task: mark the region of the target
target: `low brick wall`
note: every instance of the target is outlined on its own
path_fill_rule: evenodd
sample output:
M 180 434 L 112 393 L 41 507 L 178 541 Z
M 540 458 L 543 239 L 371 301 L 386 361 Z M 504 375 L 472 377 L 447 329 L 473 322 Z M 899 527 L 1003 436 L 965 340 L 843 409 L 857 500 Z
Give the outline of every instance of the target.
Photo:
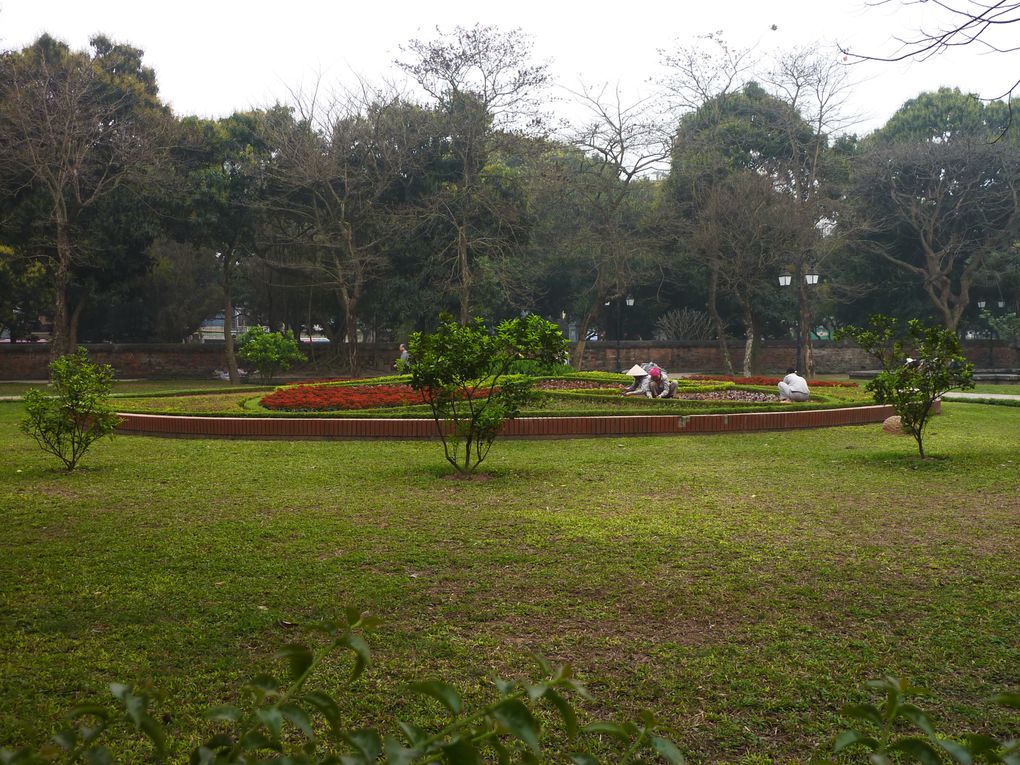
M 87 346 L 91 357 L 98 362 L 112 365 L 119 379 L 184 377 L 211 378 L 215 370 L 226 367 L 223 345 L 204 344 L 98 344 Z M 718 347 L 710 344 L 627 341 L 619 344 L 619 357 L 622 368 L 652 360 L 673 373 L 722 373 L 725 367 Z M 47 378 L 48 346 L 38 344 L 0 344 L 0 380 L 31 380 Z M 827 343 L 813 347 L 817 374 L 844 374 L 853 370 L 874 368 L 874 360 L 855 346 Z M 967 357 L 981 368 L 1020 368 L 1020 350 L 999 343 L 990 350 L 986 341 L 965 342 Z M 778 374 L 794 363 L 796 353 L 794 343 L 772 343 L 760 347 L 757 373 Z M 398 354 L 398 343 L 371 343 L 360 346 L 361 364 L 366 373 L 389 371 Z M 617 345 L 612 342 L 587 342 L 583 368 L 589 370 L 615 370 L 617 366 Z M 320 377 L 335 373 L 342 374 L 339 361 L 327 363 L 329 348 L 315 347 L 316 361 L 306 368 L 293 368 L 288 375 Z M 741 362 L 742 346 L 734 344 L 730 351 L 736 365 Z
M 828 427 L 882 422 L 895 413 L 890 406 L 865 406 L 834 409 L 730 414 L 610 416 L 606 417 L 545 417 L 521 418 L 505 423 L 501 435 L 508 438 L 561 438 L 701 434 Z M 212 438 L 311 440 L 318 439 L 354 440 L 375 439 L 437 439 L 435 423 L 429 419 L 262 418 L 248 417 L 192 417 L 123 413 L 118 433 L 130 435 Z

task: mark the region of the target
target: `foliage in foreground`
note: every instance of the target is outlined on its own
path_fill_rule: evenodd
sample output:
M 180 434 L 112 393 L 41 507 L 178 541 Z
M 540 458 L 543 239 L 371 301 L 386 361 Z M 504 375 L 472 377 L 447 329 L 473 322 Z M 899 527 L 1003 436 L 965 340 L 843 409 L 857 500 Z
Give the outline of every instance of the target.
M 85 347 L 79 347 L 76 352 L 55 359 L 49 366 L 53 393 L 47 393 L 40 389 L 29 390 L 24 397 L 26 415 L 20 425 L 22 432 L 32 437 L 42 449 L 60 459 L 68 472 L 73 471 L 84 454 L 95 441 L 112 433 L 120 421 L 109 404 L 114 371 L 109 365 L 98 365 L 90 362 Z
M 567 351 L 567 343 L 558 326 L 536 315 L 502 321 L 492 332 L 479 317 L 464 325 L 447 316 L 433 333 L 413 333 L 408 347 L 415 363 L 411 366 L 411 386 L 420 392 L 432 411 L 447 461 L 463 474 L 471 473 L 485 459 L 503 423 L 516 417 L 522 407 L 532 399 L 531 380 L 527 378 L 508 379 L 517 364 L 529 360 L 544 365 L 561 363 Z
M 270 332 L 259 326 L 252 326 L 239 339 L 238 354 L 243 361 L 258 372 L 263 384 L 268 384 L 277 373 L 288 370 L 292 364 L 307 361 L 292 332 Z
M 573 748 L 582 745 L 585 737 L 612 739 L 622 751 L 613 762 L 628 763 L 663 761 L 679 765 L 685 761 L 676 746 L 655 732 L 655 721 L 645 713 L 639 723 L 594 723 L 581 727 L 569 697 L 591 698 L 567 665 L 555 668 L 538 658 L 543 677 L 534 683 L 495 680 L 495 699 L 476 709 L 466 708 L 457 689 L 439 680 L 415 683 L 406 690 L 434 699 L 449 713 L 449 723 L 435 732 L 401 720 L 397 734 L 347 726 L 336 699 L 322 691 L 306 687 L 317 666 L 340 649 L 353 653 L 352 681 L 370 665 L 371 653 L 361 631 L 375 625 L 373 617 L 348 608 L 345 622 L 311 626 L 328 637 L 328 644 L 317 650 L 298 644 L 285 645 L 276 655 L 289 663 L 290 684 L 283 684 L 270 675 L 259 675 L 244 686 L 245 706 L 219 706 L 208 711 L 205 718 L 225 724 L 225 728 L 190 753 L 193 765 L 238 765 L 248 763 L 369 765 L 380 762 L 395 765 L 434 762 L 466 765 L 494 757 L 500 762 L 549 762 L 542 749 L 543 727 L 533 712 L 540 705 L 558 714 Z M 143 735 L 153 747 L 154 758 L 161 761 L 172 755 L 165 729 L 149 711 L 150 694 L 113 683 L 110 688 L 120 707 L 114 714 L 100 704 L 81 705 L 70 712 L 65 725 L 50 743 L 38 750 L 0 751 L 0 764 L 15 765 L 49 762 L 114 763 L 116 757 L 102 740 L 106 733 L 122 728 Z M 577 765 L 597 765 L 598 758 L 578 750 L 569 756 Z
M 921 458 L 925 456 L 923 437 L 935 403 L 946 391 L 973 388 L 973 364 L 968 362 L 956 334 L 943 326 L 925 326 L 918 320 L 907 321 L 905 337 L 897 337 L 897 319 L 873 314 L 867 328 L 847 327 L 837 334 L 850 337 L 881 364 L 881 372 L 865 386 L 874 394 L 876 402 L 891 405 L 900 417 L 903 429 L 915 438 Z
M 205 717 L 224 727 L 189 754 L 192 765 L 237 765 L 256 763 L 283 765 L 408 765 L 431 762 L 452 765 L 476 765 L 482 762 L 550 763 L 561 759 L 542 745 L 545 732 L 536 711 L 542 707 L 558 716 L 569 744 L 569 761 L 578 765 L 599 765 L 593 746 L 606 761 L 623 764 L 659 762 L 681 765 L 686 761 L 675 743 L 657 733 L 655 718 L 643 711 L 638 722 L 596 722 L 581 726 L 571 700 L 592 698 L 567 665 L 555 668 L 538 657 L 542 677 L 534 682 L 494 680 L 495 699 L 473 710 L 466 707 L 457 689 L 440 680 L 413 683 L 406 691 L 434 699 L 450 717 L 440 730 L 430 730 L 399 720 L 396 733 L 349 726 L 335 697 L 308 687 L 310 678 L 323 661 L 341 649 L 353 655 L 352 681 L 371 664 L 371 652 L 361 632 L 375 625 L 374 617 L 349 608 L 342 623 L 309 625 L 328 639 L 326 645 L 315 650 L 303 644 L 287 644 L 276 655 L 289 666 L 289 684 L 262 673 L 243 686 L 244 705 L 223 705 L 206 711 Z M 866 728 L 843 731 L 831 748 L 837 754 L 855 747 L 869 751 L 868 761 L 874 765 L 916 761 L 924 765 L 990 763 L 1020 765 L 1020 740 L 1000 741 L 988 735 L 968 734 L 954 739 L 939 735 L 930 717 L 909 700 L 926 692 L 898 678 L 889 677 L 866 684 L 886 697 L 880 707 L 868 703 L 845 706 L 843 713 Z M 150 711 L 151 694 L 115 682 L 109 687 L 119 706 L 115 712 L 95 702 L 74 708 L 52 741 L 38 749 L 0 750 L 2 765 L 35 765 L 41 763 L 113 763 L 118 760 L 103 738 L 121 731 L 147 738 L 157 762 L 175 754 L 162 725 Z M 1020 694 L 999 694 L 996 702 L 1020 710 Z M 905 725 L 913 726 L 921 733 L 899 734 Z

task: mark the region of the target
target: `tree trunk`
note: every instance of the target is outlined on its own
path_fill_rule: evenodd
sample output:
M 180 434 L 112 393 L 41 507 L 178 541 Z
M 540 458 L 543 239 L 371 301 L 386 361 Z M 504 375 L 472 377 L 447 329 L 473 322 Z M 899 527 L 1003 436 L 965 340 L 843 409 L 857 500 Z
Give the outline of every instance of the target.
M 811 333 L 810 311 L 808 301 L 809 296 L 805 281 L 799 271 L 797 272 L 801 277 L 798 281 L 798 289 L 800 293 L 798 304 L 802 309 L 798 318 L 802 349 L 804 369 L 796 371 L 807 378 L 813 378 L 815 374 Z
M 240 385 L 240 377 L 235 352 L 235 346 L 233 334 L 234 330 L 234 307 L 232 301 L 232 286 L 231 261 L 233 256 L 231 251 L 223 252 L 223 284 L 225 309 L 224 314 L 224 338 L 225 354 L 229 377 L 231 385 Z
M 351 375 L 357 377 L 360 371 L 359 364 L 359 345 L 357 333 L 357 318 L 356 314 L 357 304 L 355 300 L 350 297 L 348 293 L 344 290 L 344 317 L 346 329 L 346 362 Z
M 709 293 L 707 305 L 708 311 L 715 330 L 719 349 L 726 371 L 730 376 L 734 374 L 733 364 L 726 340 L 725 329 L 717 307 L 718 289 L 718 268 L 714 264 L 710 269 Z
M 601 298 L 593 301 L 592 305 L 585 311 L 578 329 L 578 340 L 575 346 L 572 358 L 571 363 L 575 371 L 582 371 L 584 354 L 586 349 L 588 331 L 592 324 L 602 302 Z
M 73 350 L 69 345 L 69 319 L 67 290 L 72 254 L 72 249 L 69 225 L 59 207 L 56 211 L 57 219 L 56 229 L 57 265 L 54 275 L 54 288 L 55 298 L 53 322 L 49 348 L 51 361 L 69 353 Z
M 745 305 L 744 312 L 745 334 L 745 342 L 742 372 L 744 376 L 751 376 L 753 372 L 755 350 L 756 328 L 753 314 L 749 306 Z
M 459 293 L 460 309 L 460 323 L 465 326 L 470 320 L 471 302 L 471 277 L 466 226 L 462 222 L 458 227 L 457 249 L 458 267 L 460 275 Z

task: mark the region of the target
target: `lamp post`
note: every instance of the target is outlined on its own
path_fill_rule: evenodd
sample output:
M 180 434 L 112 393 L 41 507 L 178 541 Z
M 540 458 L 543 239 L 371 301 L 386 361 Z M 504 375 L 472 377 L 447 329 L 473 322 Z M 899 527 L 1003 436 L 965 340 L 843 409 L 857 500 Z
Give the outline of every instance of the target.
M 806 375 L 807 371 L 802 367 L 803 329 L 805 323 L 806 286 L 816 286 L 819 280 L 818 270 L 809 264 L 805 270 L 803 258 L 796 258 L 794 262 L 794 269 L 792 273 L 788 270 L 778 276 L 780 287 L 796 286 L 797 304 L 796 331 L 796 368 L 798 373 Z
M 628 307 L 632 307 L 635 303 L 635 298 L 631 295 L 627 295 L 625 298 L 617 297 L 611 300 L 607 300 L 603 305 L 608 306 L 615 301 L 617 317 L 616 346 L 616 373 L 622 373 L 621 354 L 621 343 L 623 320 L 623 314 L 622 303 L 625 302 Z

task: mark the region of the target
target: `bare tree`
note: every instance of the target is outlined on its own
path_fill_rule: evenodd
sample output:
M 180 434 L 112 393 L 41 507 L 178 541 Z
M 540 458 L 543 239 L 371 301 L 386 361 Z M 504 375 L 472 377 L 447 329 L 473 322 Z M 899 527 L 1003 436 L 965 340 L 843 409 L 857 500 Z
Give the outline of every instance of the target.
M 696 43 L 689 45 L 678 45 L 673 51 L 659 50 L 661 62 L 671 71 L 660 83 L 672 97 L 672 107 L 678 112 L 696 110 L 713 100 L 739 89 L 747 82 L 748 76 L 756 67 L 758 61 L 754 48 L 731 48 L 720 31 L 697 37 Z
M 297 99 L 298 121 L 277 125 L 271 137 L 277 153 L 269 170 L 267 203 L 277 223 L 272 242 L 294 257 L 270 262 L 305 275 L 307 285 L 332 292 L 341 311 L 340 320 L 348 369 L 359 372 L 358 337 L 360 303 L 370 282 L 385 270 L 387 249 L 401 232 L 402 182 L 417 172 L 414 148 L 422 141 L 423 119 L 432 119 L 421 109 L 403 101 L 397 93 L 376 91 L 363 84 L 359 91 L 350 91 L 321 98 L 317 92 Z
M 457 297 L 461 322 L 470 320 L 476 279 L 475 260 L 480 257 L 502 258 L 522 250 L 518 237 L 517 210 L 509 203 L 502 177 L 490 163 L 517 136 L 538 134 L 542 122 L 538 96 L 548 83 L 547 66 L 530 62 L 531 42 L 520 30 L 505 32 L 489 26 L 477 25 L 471 28 L 457 27 L 448 35 L 437 30 L 438 40 L 413 40 L 403 50 L 412 58 L 395 63 L 436 100 L 439 112 L 447 119 L 445 132 L 455 169 L 424 210 L 426 219 L 443 222 L 449 233 L 436 258 L 446 266 L 450 284 Z
M 864 53 L 853 50 L 849 45 L 838 45 L 841 52 L 850 60 L 857 62 L 867 61 L 894 62 L 909 60 L 924 61 L 957 48 L 974 45 L 988 53 L 1013 53 L 1020 49 L 1012 33 L 1014 24 L 1020 23 L 1020 3 L 1016 0 L 897 0 L 901 6 L 925 5 L 926 9 L 935 8 L 937 17 L 932 26 L 920 28 L 897 36 L 898 49 L 888 54 Z M 988 100 L 1006 99 L 1011 102 L 1013 94 L 1020 85 L 1020 79 L 1008 77 L 1009 86 Z M 889 4 L 893 0 L 874 0 L 867 5 L 882 6 Z
M 669 135 L 664 116 L 657 109 L 657 99 L 651 97 L 625 105 L 618 87 L 612 90 L 606 85 L 596 89 L 582 85 L 573 95 L 587 110 L 590 118 L 566 137 L 579 152 L 576 163 L 557 165 L 572 176 L 572 187 L 579 209 L 573 232 L 561 243 L 588 276 L 578 304 L 581 318 L 573 362 L 575 368 L 580 368 L 589 329 L 608 302 L 619 301 L 647 276 L 653 260 L 649 226 L 645 225 L 642 206 L 650 201 L 643 182 L 651 172 L 661 168 L 669 155 Z
M 160 153 L 158 134 L 167 114 L 157 100 L 154 74 L 141 65 L 141 50 L 114 44 L 102 36 L 91 39 L 92 52 L 72 52 L 67 46 L 45 35 L 24 50 L 0 54 L 0 187 L 12 194 L 35 189 L 46 201 L 50 223 L 41 252 L 46 253 L 46 266 L 52 280 L 55 300 L 50 352 L 55 357 L 71 352 L 76 343 L 68 294 L 73 269 L 91 256 L 84 246 L 81 222 L 86 214 L 117 191 L 146 177 Z

